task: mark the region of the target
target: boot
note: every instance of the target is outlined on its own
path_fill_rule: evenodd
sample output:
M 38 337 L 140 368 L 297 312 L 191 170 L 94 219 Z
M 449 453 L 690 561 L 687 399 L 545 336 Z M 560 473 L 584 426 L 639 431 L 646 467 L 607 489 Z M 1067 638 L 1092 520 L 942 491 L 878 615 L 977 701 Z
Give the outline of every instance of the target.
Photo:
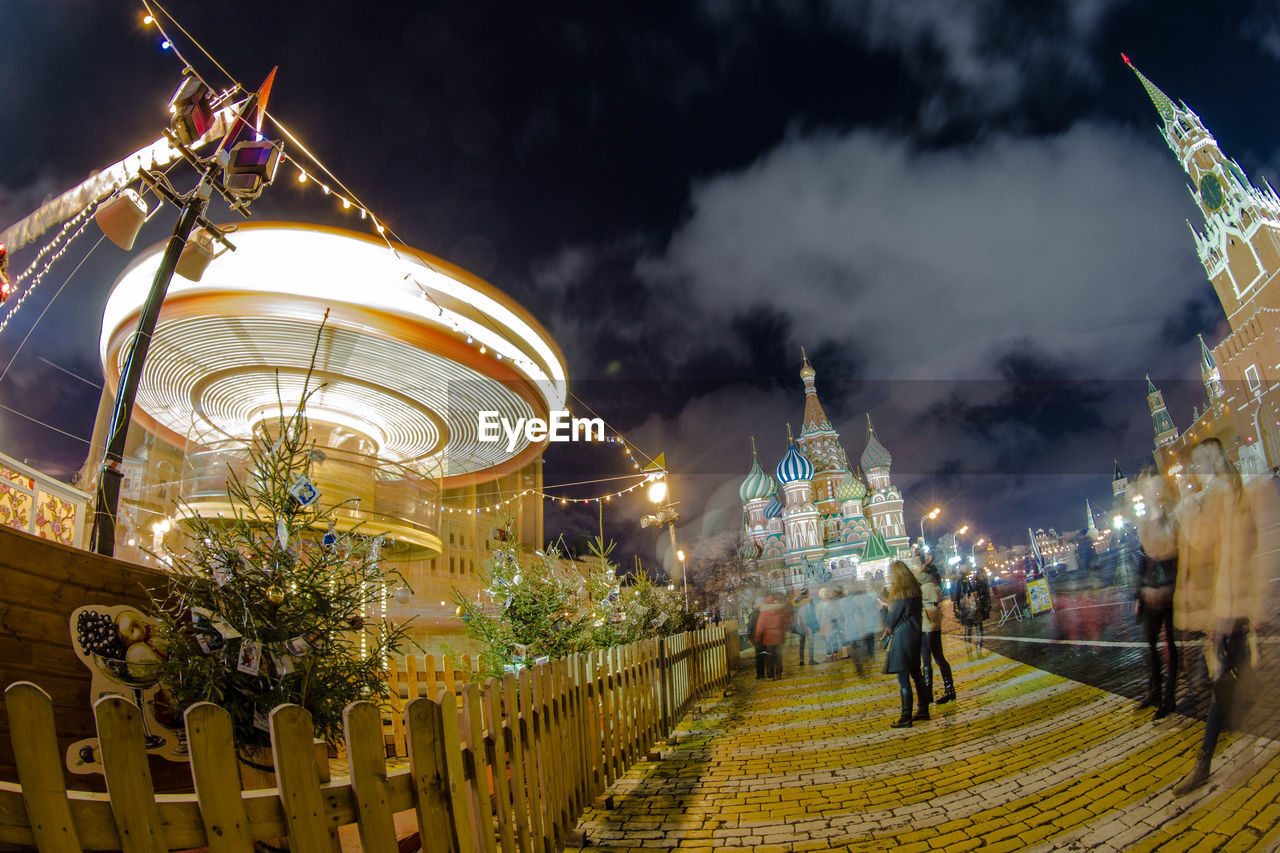
M 1210 769 L 1211 754 L 1202 749 L 1198 752 L 1195 764 L 1189 774 L 1171 790 L 1175 797 L 1182 797 L 1204 785 L 1208 780 Z
M 939 705 L 948 703 L 956 700 L 956 695 L 954 687 L 953 679 L 944 675 L 942 679 L 944 688 L 944 694 L 935 703 Z
M 909 688 L 900 688 L 901 712 L 898 720 L 890 724 L 892 728 L 903 728 L 912 726 L 911 703 L 912 698 Z
M 927 702 L 922 698 L 916 712 L 911 718 L 912 721 L 926 721 L 930 720 L 930 714 Z

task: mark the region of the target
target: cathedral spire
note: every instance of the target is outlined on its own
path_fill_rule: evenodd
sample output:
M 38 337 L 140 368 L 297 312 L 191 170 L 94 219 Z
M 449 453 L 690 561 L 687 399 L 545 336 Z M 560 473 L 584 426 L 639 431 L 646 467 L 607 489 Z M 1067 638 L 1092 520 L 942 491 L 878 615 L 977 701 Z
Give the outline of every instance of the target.
M 807 355 L 802 347 L 802 360 L 803 364 L 800 374 L 805 387 L 806 400 L 800 435 L 802 441 L 812 433 L 832 431 L 832 425 L 821 404 L 817 395 L 815 382 L 816 372 L 808 360 Z
M 1086 497 L 1085 501 L 1086 505 L 1087 527 L 1088 531 L 1096 533 L 1097 530 L 1094 518 L 1088 498 Z
M 1135 67 L 1126 54 L 1122 53 L 1121 57 L 1125 63 L 1136 75 L 1146 91 L 1157 111 L 1165 121 L 1174 120 L 1177 109 L 1171 99 Z
M 1202 372 L 1207 372 L 1217 370 L 1216 362 L 1211 352 L 1204 341 L 1202 334 L 1197 334 L 1201 349 L 1202 365 L 1201 363 Z

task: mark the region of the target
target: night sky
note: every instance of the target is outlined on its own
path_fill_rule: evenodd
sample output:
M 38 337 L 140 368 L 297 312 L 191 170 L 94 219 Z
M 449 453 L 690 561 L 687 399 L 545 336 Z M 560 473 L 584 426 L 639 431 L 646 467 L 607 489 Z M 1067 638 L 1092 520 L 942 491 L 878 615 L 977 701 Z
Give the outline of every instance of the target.
M 771 470 L 801 418 L 800 347 L 808 349 L 822 398 L 852 460 L 861 454 L 869 410 L 905 492 L 908 529 L 936 502 L 945 508 L 934 535 L 968 522 L 977 534 L 1022 544 L 1027 527 L 1083 528 L 1085 497 L 1108 508 L 1113 457 L 1132 471 L 1153 445 L 1142 376 L 1150 371 L 1182 428 L 1201 399 L 1196 332 L 1215 344 L 1227 327 L 1184 220 L 1200 225 L 1181 170 L 1156 130 L 1156 111 L 1119 55 L 1122 50 L 1169 96 L 1186 101 L 1255 182 L 1280 178 L 1280 115 L 1272 108 L 1280 69 L 1280 3 L 1240 2 L 1213 9 L 1187 2 L 937 0 L 625 2 L 166 2 L 166 7 L 242 82 L 255 85 L 279 64 L 271 107 L 404 241 L 472 270 L 524 303 L 562 344 L 575 394 L 648 453 L 667 452 L 686 544 L 737 527 L 751 434 Z M 8 0 L 0 49 L 0 227 L 157 136 L 182 67 L 126 0 Z M 54 302 L 0 384 L 0 450 L 67 479 L 83 463 L 101 376 L 95 350 L 105 293 L 130 256 L 105 241 Z M 609 503 L 604 520 L 623 560 L 666 560 L 666 539 L 637 525 L 648 504 L 637 497 Z M 359 226 L 319 193 L 288 180 L 267 191 L 254 216 Z M 629 467 L 616 449 L 560 445 L 547 454 L 547 484 L 626 474 Z M 98 231 L 92 227 L 0 337 L 0 371 Z M 595 506 L 547 511 L 548 534 L 596 529 Z M 226 79 L 181 37 L 177 46 L 212 82 Z M 138 238 L 140 248 L 164 238 L 174 218 L 163 214 Z

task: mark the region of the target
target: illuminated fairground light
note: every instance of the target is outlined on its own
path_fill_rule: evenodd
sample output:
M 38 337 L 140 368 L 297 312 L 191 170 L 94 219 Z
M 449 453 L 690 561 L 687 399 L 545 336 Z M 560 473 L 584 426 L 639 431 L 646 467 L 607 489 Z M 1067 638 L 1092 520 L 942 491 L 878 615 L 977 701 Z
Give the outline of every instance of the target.
M 193 434 L 246 438 L 257 424 L 275 415 L 277 381 L 287 407 L 298 399 L 322 317 L 329 311 L 316 365 L 316 377 L 325 386 L 310 402 L 311 417 L 353 429 L 377 442 L 376 456 L 398 462 L 441 461 L 445 478 L 495 475 L 533 460 L 541 446 L 523 439 L 514 450 L 477 440 L 478 411 L 497 411 L 512 419 L 542 417 L 565 406 L 567 375 L 558 347 L 541 325 L 509 297 L 472 275 L 432 256 L 400 245 L 394 255 L 381 240 L 353 232 L 291 223 L 244 224 L 229 237 L 237 249 L 213 260 L 198 283 L 174 276 L 149 352 L 137 399 L 143 424 L 180 444 Z M 104 310 L 100 350 L 109 386 L 118 385 L 127 347 L 162 253 L 163 243 L 143 251 L 118 279 Z

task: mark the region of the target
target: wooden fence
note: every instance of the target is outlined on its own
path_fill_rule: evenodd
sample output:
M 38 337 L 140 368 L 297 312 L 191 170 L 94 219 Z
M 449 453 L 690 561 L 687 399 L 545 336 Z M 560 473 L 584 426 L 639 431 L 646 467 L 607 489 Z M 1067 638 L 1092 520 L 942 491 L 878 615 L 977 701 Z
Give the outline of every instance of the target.
M 400 714 L 408 768 L 389 769 L 385 754 L 382 708 L 367 702 L 352 703 L 345 711 L 345 742 L 349 774 L 321 783 L 309 713 L 301 707 L 283 704 L 269 715 L 277 788 L 241 792 L 229 714 L 207 702 L 189 708 L 185 720 L 195 794 L 156 796 L 144 751 L 140 710 L 123 697 L 105 696 L 94 705 L 108 794 L 65 790 L 49 695 L 28 681 L 10 685 L 5 694 L 20 784 L 0 783 L 0 844 L 50 851 L 119 850 L 146 853 L 208 846 L 210 853 L 250 851 L 253 841 L 287 836 L 291 851 L 334 851 L 337 827 L 355 823 L 365 851 L 397 850 L 393 813 L 415 810 L 422 851 L 504 853 L 561 850 L 585 807 L 672 730 L 695 699 L 726 684 L 735 661 L 729 661 L 727 636 L 737 637 L 735 622 L 690 633 L 561 659 L 497 679 L 460 684 L 457 694 L 438 683 L 434 696 L 409 697 Z

